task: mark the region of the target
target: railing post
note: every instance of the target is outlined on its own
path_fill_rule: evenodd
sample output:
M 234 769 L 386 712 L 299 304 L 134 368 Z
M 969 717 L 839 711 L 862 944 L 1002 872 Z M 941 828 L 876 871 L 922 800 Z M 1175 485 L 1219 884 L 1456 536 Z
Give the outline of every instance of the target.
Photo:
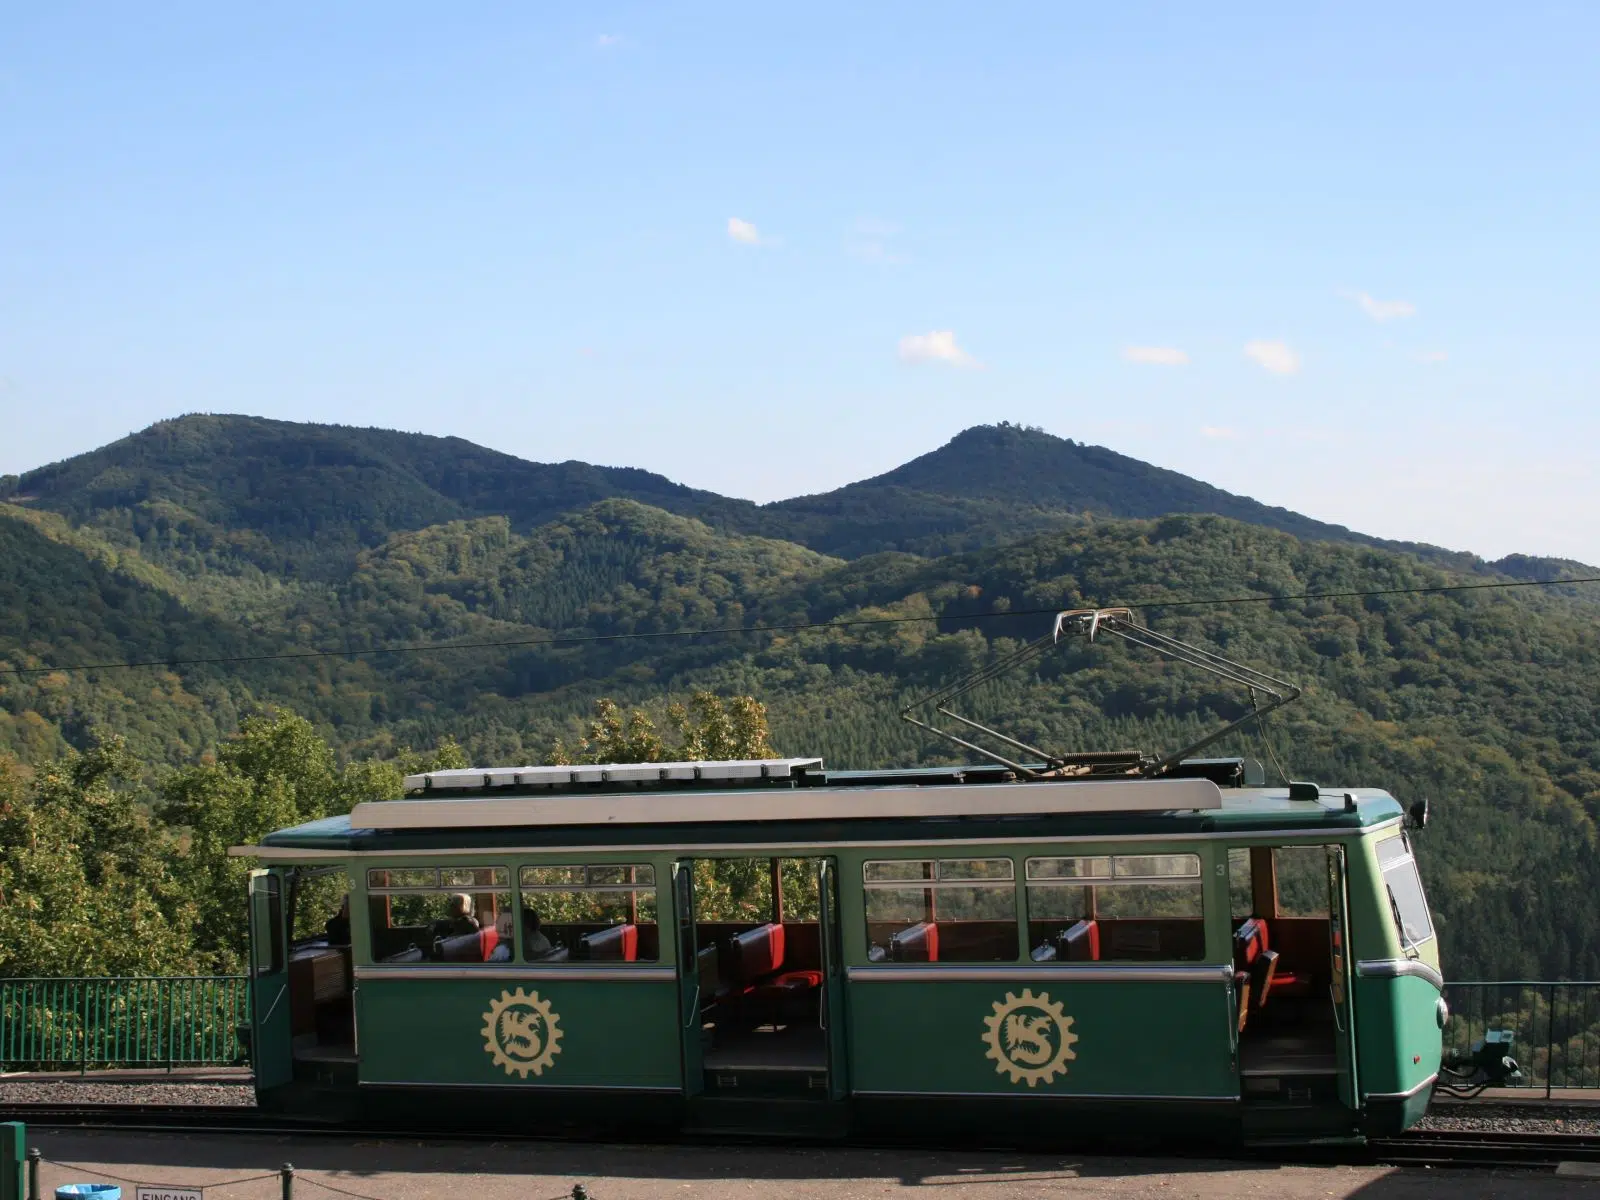
M 86 1075 L 87 1067 L 89 1035 L 89 1001 L 92 985 L 89 981 L 85 980 L 81 982 L 81 997 L 79 1006 L 80 1018 L 80 1075 Z
M 23 1200 L 25 1148 L 25 1125 L 19 1121 L 0 1124 L 0 1200 Z
M 1551 982 L 1548 986 L 1547 999 L 1547 1032 L 1546 1081 L 1546 1100 L 1550 1099 L 1553 1091 L 1554 1057 L 1554 1016 L 1555 984 Z

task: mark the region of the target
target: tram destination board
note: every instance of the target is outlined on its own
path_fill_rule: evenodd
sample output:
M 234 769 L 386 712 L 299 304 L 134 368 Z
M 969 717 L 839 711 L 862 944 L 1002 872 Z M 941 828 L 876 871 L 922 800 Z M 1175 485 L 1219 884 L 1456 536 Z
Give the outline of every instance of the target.
M 176 1187 L 142 1184 L 137 1186 L 136 1200 L 204 1200 L 204 1189 L 197 1187 Z

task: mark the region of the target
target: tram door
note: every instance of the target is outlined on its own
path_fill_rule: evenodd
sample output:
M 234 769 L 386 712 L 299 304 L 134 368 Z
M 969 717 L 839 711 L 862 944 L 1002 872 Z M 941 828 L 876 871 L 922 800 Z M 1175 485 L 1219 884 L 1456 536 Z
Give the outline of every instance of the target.
M 848 1095 L 844 969 L 839 922 L 839 889 L 836 860 L 824 857 L 725 856 L 677 860 L 673 865 L 673 893 L 677 931 L 679 1001 L 685 1096 L 715 1100 L 717 1113 L 727 1114 L 726 1102 L 747 1099 L 824 1102 Z
M 828 1093 L 830 1100 L 844 1099 L 848 1094 L 848 1050 L 846 1037 L 847 1021 L 845 1010 L 845 978 L 839 916 L 837 863 L 833 858 L 817 859 L 820 956 L 823 977 L 819 1016 L 826 1042 Z
M 250 982 L 252 1019 L 250 1053 L 257 1088 L 271 1088 L 290 1081 L 293 1069 L 290 1006 L 288 996 L 287 943 L 283 879 L 279 874 L 266 870 L 251 871 L 248 884 L 250 939 Z
M 1352 1111 L 1359 1107 L 1359 1090 L 1356 1074 L 1354 1012 L 1351 1000 L 1351 964 L 1349 960 L 1348 901 L 1344 847 L 1330 844 L 1326 849 L 1329 903 L 1330 979 L 1330 1001 L 1336 1032 L 1335 1051 L 1338 1070 L 1340 1102 Z
M 693 877 L 694 860 L 677 860 L 672 865 L 673 896 L 677 925 L 677 955 L 679 970 L 680 1013 L 684 1090 L 686 1095 L 695 1095 L 704 1091 L 704 1052 L 701 1007 L 702 1001 L 702 980 L 698 957 Z

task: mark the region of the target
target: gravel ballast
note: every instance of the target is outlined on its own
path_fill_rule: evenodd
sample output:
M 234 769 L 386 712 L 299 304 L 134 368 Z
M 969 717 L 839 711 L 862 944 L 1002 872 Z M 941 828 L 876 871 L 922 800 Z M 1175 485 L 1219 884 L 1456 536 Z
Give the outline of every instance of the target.
M 104 1081 L 89 1077 L 84 1079 L 10 1080 L 0 1078 L 0 1105 L 50 1104 L 55 1105 L 166 1105 L 255 1106 L 254 1088 L 248 1084 L 206 1082 L 146 1081 Z

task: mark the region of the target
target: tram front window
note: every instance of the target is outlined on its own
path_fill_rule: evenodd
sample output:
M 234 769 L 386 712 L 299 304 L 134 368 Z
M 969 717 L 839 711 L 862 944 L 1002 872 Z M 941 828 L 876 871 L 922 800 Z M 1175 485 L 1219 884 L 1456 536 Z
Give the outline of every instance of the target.
M 1405 836 L 1401 834 L 1378 843 L 1376 848 L 1393 919 L 1403 947 L 1407 953 L 1413 953 L 1434 935 L 1419 873 Z

